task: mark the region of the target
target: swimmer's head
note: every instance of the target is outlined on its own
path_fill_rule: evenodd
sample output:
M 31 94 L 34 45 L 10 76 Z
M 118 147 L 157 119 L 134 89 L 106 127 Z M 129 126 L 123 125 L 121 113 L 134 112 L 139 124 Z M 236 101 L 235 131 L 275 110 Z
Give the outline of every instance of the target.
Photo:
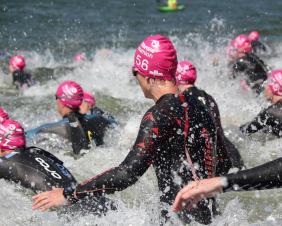
M 9 118 L 8 114 L 4 109 L 0 107 L 0 123 L 2 123 Z
M 80 113 L 85 114 L 95 106 L 95 98 L 92 94 L 88 92 L 84 92 L 83 101 L 81 105 L 80 106 Z
M 86 56 L 85 53 L 77 53 L 73 58 L 74 61 L 76 62 L 85 61 L 86 60 Z
M 171 41 L 167 38 L 161 35 L 157 35 L 153 36 L 150 36 L 143 41 L 138 47 L 135 53 L 134 60 L 134 65 L 132 69 L 132 73 L 138 81 L 139 84 L 146 98 L 152 99 L 155 101 L 159 99 L 159 95 L 168 91 L 172 93 L 177 92 L 177 88 L 175 80 L 175 76 L 177 65 L 177 54 L 175 49 Z
M 136 50 L 134 58 L 134 70 L 138 72 L 141 76 L 152 78 L 163 80 L 174 80 L 177 66 L 177 54 L 173 44 L 169 39 L 161 35 L 157 35 L 153 36 L 149 36 L 140 44 Z
M 19 55 L 14 55 L 16 56 L 12 56 L 10 59 L 9 64 L 10 71 L 12 71 L 12 72 L 16 70 L 22 70 L 24 69 L 26 64 L 25 63 L 25 58 L 23 56 Z
M 260 39 L 260 35 L 259 32 L 255 31 L 253 31 L 249 33 L 248 37 L 251 42 L 258 41 Z
M 176 74 L 176 79 L 177 85 L 193 85 L 195 82 L 197 78 L 197 73 L 196 69 L 193 64 L 189 61 L 182 61 L 178 63 Z
M 252 48 L 251 43 L 247 36 L 242 34 L 238 36 L 233 40 L 231 42 L 227 48 L 227 52 L 228 56 L 232 57 L 234 58 L 243 56 L 246 53 L 248 53 L 252 51 Z
M 268 87 L 271 91 L 273 95 L 280 96 L 282 96 L 282 70 L 272 70 L 268 77 Z
M 79 84 L 73 81 L 69 81 L 66 81 L 60 84 L 57 90 L 56 95 L 57 104 L 59 113 L 63 116 L 62 111 L 64 108 L 67 108 L 71 110 L 78 110 L 83 100 L 83 90 Z
M 0 123 L 0 150 L 5 151 L 10 151 L 21 148 L 24 148 L 26 143 L 25 138 L 24 130 L 20 124 L 16 121 L 10 119 L 6 119 L 1 125 Z

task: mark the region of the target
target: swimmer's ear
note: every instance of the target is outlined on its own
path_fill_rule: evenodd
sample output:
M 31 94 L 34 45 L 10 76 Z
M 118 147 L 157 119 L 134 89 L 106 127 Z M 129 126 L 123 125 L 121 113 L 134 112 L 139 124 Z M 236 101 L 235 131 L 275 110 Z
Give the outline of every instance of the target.
M 153 78 L 149 78 L 147 79 L 149 84 L 152 86 L 156 84 L 156 80 Z

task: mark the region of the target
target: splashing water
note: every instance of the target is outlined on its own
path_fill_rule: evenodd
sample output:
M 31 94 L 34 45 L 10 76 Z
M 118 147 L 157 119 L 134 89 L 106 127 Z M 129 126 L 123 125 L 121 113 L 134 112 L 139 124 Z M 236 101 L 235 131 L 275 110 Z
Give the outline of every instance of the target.
M 96 50 L 92 60 L 77 64 L 65 59 L 57 60 L 48 49 L 42 54 L 35 52 L 25 53 L 29 59 L 31 71 L 36 67 L 56 68 L 60 67 L 65 68 L 55 75 L 55 79 L 45 81 L 29 89 L 20 97 L 0 97 L 1 104 L 11 113 L 11 117 L 22 122 L 25 128 L 29 129 L 44 123 L 59 119 L 55 109 L 55 101 L 53 96 L 58 85 L 61 81 L 68 79 L 78 81 L 86 90 L 97 93 L 98 106 L 113 113 L 121 123 L 120 127 L 108 133 L 105 139 L 106 144 L 100 147 L 94 147 L 77 160 L 70 155 L 71 149 L 69 144 L 54 136 L 50 136 L 37 145 L 55 153 L 78 179 L 82 181 L 120 163 L 127 154 L 137 134 L 140 121 L 145 109 L 152 105 L 152 102 L 145 99 L 141 90 L 130 73 L 133 59 L 134 49 L 117 47 L 113 48 Z M 193 62 L 198 70 L 198 78 L 197 85 L 213 95 L 218 103 L 221 113 L 223 125 L 228 136 L 239 148 L 247 166 L 251 167 L 273 159 L 280 156 L 281 144 L 280 140 L 273 140 L 261 141 L 260 137 L 251 139 L 243 137 L 238 133 L 238 126 L 251 119 L 267 104 L 263 97 L 256 97 L 251 93 L 245 93 L 241 90 L 238 80 L 229 80 L 228 75 L 228 70 L 226 66 L 225 47 L 229 40 L 229 35 L 222 36 L 225 28 L 223 20 L 216 18 L 206 28 L 214 37 L 206 37 L 198 33 L 188 33 L 182 38 L 175 36 L 170 37 L 174 42 L 178 52 L 178 60 L 187 59 Z M 109 212 L 106 216 L 98 217 L 90 214 L 82 216 L 61 215 L 54 211 L 43 213 L 31 210 L 31 193 L 7 182 L 0 180 L 1 189 L 0 198 L 3 200 L 0 213 L 3 225 L 126 225 L 159 225 L 158 208 L 158 190 L 155 176 L 151 168 L 135 185 L 125 190 L 108 196 L 117 202 L 118 210 Z M 234 193 L 220 195 L 222 215 L 216 218 L 213 225 L 281 225 L 281 206 L 279 202 L 281 198 L 280 190 L 273 191 Z M 273 68 L 282 67 L 280 58 L 275 55 L 267 60 Z M 282 43 L 274 43 L 278 55 L 282 53 Z M 219 63 L 214 65 L 215 57 Z M 180 224 L 176 218 L 174 224 Z

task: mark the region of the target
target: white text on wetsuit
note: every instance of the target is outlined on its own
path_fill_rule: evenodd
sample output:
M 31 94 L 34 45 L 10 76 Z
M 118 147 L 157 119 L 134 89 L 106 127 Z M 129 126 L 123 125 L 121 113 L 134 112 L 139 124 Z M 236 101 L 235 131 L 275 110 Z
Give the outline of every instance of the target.
M 51 166 L 42 159 L 38 157 L 34 159 L 39 163 L 40 163 L 40 164 L 46 171 L 50 172 L 53 177 L 57 179 L 62 179 L 62 177 L 55 171 L 53 171 L 48 168 Z

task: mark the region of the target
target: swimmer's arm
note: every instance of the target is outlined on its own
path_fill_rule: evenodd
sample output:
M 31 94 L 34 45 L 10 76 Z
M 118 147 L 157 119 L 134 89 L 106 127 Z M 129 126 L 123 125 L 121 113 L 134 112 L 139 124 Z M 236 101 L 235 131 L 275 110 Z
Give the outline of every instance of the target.
M 77 186 L 75 191 L 70 199 L 71 201 L 83 198 L 88 195 L 92 194 L 111 193 L 122 190 L 132 185 L 144 174 L 151 164 L 154 159 L 155 152 L 154 148 L 157 138 L 153 132 L 157 125 L 152 121 L 146 119 L 145 116 L 142 121 L 136 141 L 133 147 L 122 163 L 117 167 L 109 170 Z
M 246 190 L 244 191 L 253 190 L 259 190 L 277 188 L 282 186 L 282 158 L 280 158 L 275 160 L 256 167 L 248 170 L 239 171 L 238 173 L 230 174 L 226 175 L 227 183 L 224 188 L 224 192 L 229 191 Z
M 266 110 L 262 112 L 254 119 L 254 120 L 241 126 L 240 127 L 240 131 L 244 134 L 250 134 L 255 133 L 261 130 L 267 126 L 270 122 L 271 118 L 269 114 L 268 115 Z
M 247 68 L 248 61 L 247 63 L 244 59 L 240 59 L 238 60 L 237 60 L 233 66 L 233 69 L 234 73 L 238 72 L 242 72 L 246 70 Z
M 68 118 L 69 122 L 66 130 L 69 138 L 72 144 L 72 147 L 74 154 L 79 154 L 82 149 L 89 149 L 89 141 L 81 124 L 77 117 L 73 114 L 69 114 Z
M 50 123 L 44 124 L 34 129 L 26 131 L 26 136 L 31 139 L 34 136 L 40 133 L 50 133 L 60 135 L 65 137 L 66 135 L 67 137 L 66 126 L 67 122 L 68 124 L 68 119 L 64 119 L 54 123 Z
M 243 72 L 246 68 L 246 67 L 242 59 L 238 60 L 233 64 L 233 65 L 231 69 L 231 78 L 235 79 L 238 75 L 239 72 Z
M 177 212 L 184 208 L 191 209 L 196 203 L 205 198 L 210 198 L 215 196 L 219 193 L 223 191 L 225 192 L 230 191 L 239 191 L 246 190 L 244 191 L 278 188 L 282 186 L 282 158 L 280 158 L 275 160 L 254 168 L 248 170 L 240 171 L 235 174 L 228 174 L 223 177 L 218 177 L 191 182 L 179 191 L 175 199 L 173 206 L 173 211 Z

